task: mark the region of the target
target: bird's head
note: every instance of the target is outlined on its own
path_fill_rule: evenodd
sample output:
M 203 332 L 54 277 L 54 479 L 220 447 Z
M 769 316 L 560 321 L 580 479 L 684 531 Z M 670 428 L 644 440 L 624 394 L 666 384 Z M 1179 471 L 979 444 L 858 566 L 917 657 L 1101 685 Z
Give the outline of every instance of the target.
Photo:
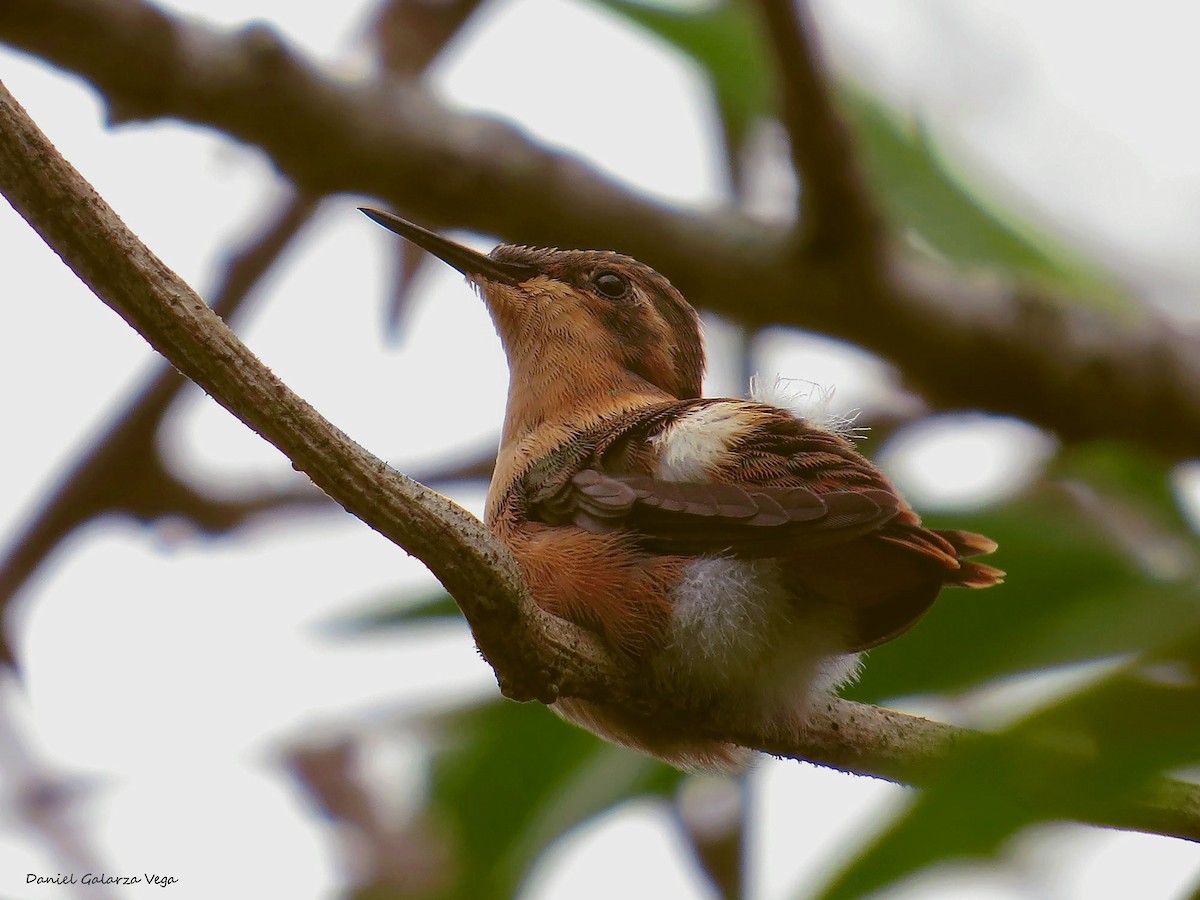
M 507 354 L 514 384 L 525 383 L 532 390 L 543 375 L 575 383 L 579 388 L 608 391 L 652 389 L 679 400 L 699 397 L 705 362 L 698 314 L 664 276 L 634 259 L 611 251 L 564 250 L 500 244 L 488 256 L 385 212 L 362 209 L 370 218 L 438 257 L 463 273 L 479 290 L 493 318 Z

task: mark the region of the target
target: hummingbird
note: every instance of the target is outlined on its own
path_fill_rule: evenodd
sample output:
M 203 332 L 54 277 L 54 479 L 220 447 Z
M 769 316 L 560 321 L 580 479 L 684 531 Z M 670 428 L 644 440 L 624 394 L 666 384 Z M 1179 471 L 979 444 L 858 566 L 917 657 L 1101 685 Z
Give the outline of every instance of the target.
M 984 588 L 1000 583 L 1004 573 L 972 558 L 996 550 L 995 541 L 964 530 L 929 530 L 884 474 L 860 453 L 844 430 L 761 400 L 701 397 L 705 354 L 699 314 L 662 274 L 617 252 L 500 245 L 486 255 L 384 211 L 363 208 L 365 215 L 456 268 L 481 295 L 499 334 L 510 368 L 507 408 L 484 518 L 490 530 L 511 552 L 539 607 L 599 635 L 611 651 L 682 708 L 713 713 L 784 738 L 801 730 L 812 704 L 857 676 L 861 653 L 899 636 L 919 621 L 945 586 Z M 738 769 L 746 763 L 748 750 L 702 737 L 613 705 L 561 697 L 551 706 L 559 715 L 601 736 L 686 769 Z

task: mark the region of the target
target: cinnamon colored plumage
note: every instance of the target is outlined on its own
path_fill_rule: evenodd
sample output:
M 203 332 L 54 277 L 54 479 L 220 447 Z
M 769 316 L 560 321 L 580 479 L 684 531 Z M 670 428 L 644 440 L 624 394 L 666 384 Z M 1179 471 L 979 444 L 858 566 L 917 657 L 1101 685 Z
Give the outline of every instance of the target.
M 539 606 L 596 633 L 684 707 L 709 708 L 787 733 L 801 727 L 814 698 L 838 687 L 857 672 L 858 653 L 901 635 L 925 613 L 944 586 L 986 587 L 1000 582 L 1003 572 L 969 558 L 995 550 L 994 541 L 970 532 L 928 530 L 880 470 L 861 455 L 846 436 L 777 406 L 751 400 L 700 398 L 705 353 L 697 313 L 665 278 L 649 267 L 618 253 L 500 246 L 486 256 L 386 213 L 363 209 L 371 218 L 457 267 L 479 289 L 497 327 L 511 367 L 508 406 L 485 516 L 490 529 L 512 551 Z M 561 715 L 613 740 L 686 767 L 737 765 L 744 752 L 727 744 L 690 737 L 615 707 L 562 698 L 553 706 Z

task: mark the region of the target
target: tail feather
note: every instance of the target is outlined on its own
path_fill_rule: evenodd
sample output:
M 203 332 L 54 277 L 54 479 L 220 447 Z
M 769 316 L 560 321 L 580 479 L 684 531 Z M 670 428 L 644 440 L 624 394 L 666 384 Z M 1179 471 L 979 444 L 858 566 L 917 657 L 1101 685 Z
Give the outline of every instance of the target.
M 967 559 L 970 557 L 991 554 L 997 547 L 996 541 L 979 534 L 960 530 L 940 530 L 935 532 L 950 544 L 959 558 L 959 568 L 947 581 L 947 585 L 974 588 L 986 588 L 1003 582 L 1005 572 L 994 567 Z
M 945 583 L 949 586 L 959 586 L 971 588 L 986 588 L 1002 583 L 1006 574 L 1003 570 L 981 563 L 968 560 L 963 560 L 960 565 L 960 569 Z
M 942 576 L 944 585 L 983 588 L 1002 583 L 1005 574 L 1002 570 L 968 559 L 971 557 L 990 554 L 997 548 L 997 543 L 991 539 L 976 533 L 960 530 L 929 530 L 918 528 L 910 528 L 894 533 L 881 535 L 881 540 L 912 550 L 918 551 L 929 559 L 935 560 L 946 570 Z
M 980 534 L 961 530 L 937 530 L 933 532 L 946 540 L 954 549 L 958 557 L 967 557 L 990 554 L 996 550 L 998 546 L 995 541 Z
M 886 533 L 879 535 L 882 541 L 902 547 L 906 549 L 919 551 L 923 556 L 936 560 L 942 565 L 950 569 L 957 568 L 959 555 L 955 546 L 944 538 L 940 533 L 918 528 L 908 528 L 891 534 Z

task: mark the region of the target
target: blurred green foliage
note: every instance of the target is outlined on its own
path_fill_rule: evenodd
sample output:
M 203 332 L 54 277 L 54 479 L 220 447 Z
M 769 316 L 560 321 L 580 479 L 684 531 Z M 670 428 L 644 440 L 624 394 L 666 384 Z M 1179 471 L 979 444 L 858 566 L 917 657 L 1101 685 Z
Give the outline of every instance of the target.
M 451 836 L 457 876 L 450 898 L 513 897 L 532 864 L 553 841 L 574 826 L 630 798 L 643 795 L 670 796 L 684 775 L 654 760 L 599 741 L 590 734 L 565 724 L 540 704 L 491 703 L 442 717 L 437 724 L 441 746 L 432 768 L 429 813 Z

